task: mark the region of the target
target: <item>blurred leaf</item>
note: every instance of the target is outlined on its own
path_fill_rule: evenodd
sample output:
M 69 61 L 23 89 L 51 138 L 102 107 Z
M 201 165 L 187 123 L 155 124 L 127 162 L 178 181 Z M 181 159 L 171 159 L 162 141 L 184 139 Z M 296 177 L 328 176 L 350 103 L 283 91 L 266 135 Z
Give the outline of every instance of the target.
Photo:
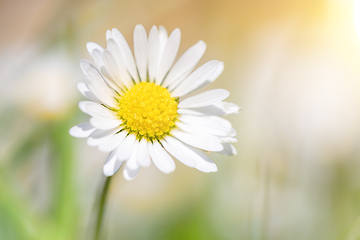
M 0 201 L 0 222 L 7 222 L 0 227 L 1 228 L 5 228 L 5 232 L 0 232 L 10 238 L 4 238 L 7 239 L 22 239 L 26 240 L 37 239 L 43 239 L 37 231 L 41 228 L 39 228 L 39 223 L 33 216 L 30 212 L 28 207 L 24 201 L 27 198 L 23 198 L 18 194 L 16 194 L 16 188 L 12 186 L 12 182 L 10 178 L 6 174 L 4 169 L 0 168 L 0 190 L 1 194 Z
M 58 122 L 51 127 L 52 158 L 51 162 L 54 180 L 53 197 L 54 201 L 53 206 L 55 220 L 57 225 L 57 230 L 56 234 L 59 239 L 77 239 L 78 231 L 79 227 L 78 222 L 79 217 L 77 201 L 78 198 L 76 194 L 74 177 L 75 173 L 74 166 L 74 153 L 72 144 L 72 140 L 68 132 L 71 126 L 70 123 L 65 121 L 66 122 Z
M 39 126 L 35 126 L 33 130 L 27 136 L 26 135 L 22 141 L 19 141 L 17 148 L 15 148 L 13 152 L 11 152 L 9 156 L 6 156 L 5 163 L 12 167 L 12 168 L 16 169 L 24 163 L 24 161 L 29 161 L 30 158 L 31 160 L 31 155 L 35 153 L 47 137 L 48 135 L 48 129 L 42 125 L 42 126 L 37 125 Z
M 212 226 L 209 220 L 208 207 L 211 207 L 206 204 L 203 198 L 199 199 L 191 205 L 187 205 L 182 209 L 170 215 L 172 217 L 166 221 L 165 220 L 158 231 L 159 235 L 152 239 L 160 239 L 183 240 L 185 239 L 190 240 L 219 240 L 223 239 L 214 231 L 214 226 Z

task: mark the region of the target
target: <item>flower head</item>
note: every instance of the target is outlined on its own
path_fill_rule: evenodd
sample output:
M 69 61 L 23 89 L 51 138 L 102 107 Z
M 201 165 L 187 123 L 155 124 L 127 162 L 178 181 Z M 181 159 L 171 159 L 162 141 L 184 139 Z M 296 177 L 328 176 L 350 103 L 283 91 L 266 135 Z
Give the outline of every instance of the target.
M 89 42 L 87 48 L 94 61 L 94 65 L 84 60 L 79 63 L 86 77 L 86 82 L 77 84 L 79 91 L 91 101 L 81 101 L 78 106 L 85 113 L 91 116 L 89 122 L 79 124 L 70 129 L 70 134 L 75 137 L 88 137 L 87 143 L 92 146 L 98 146 L 99 150 L 111 153 L 104 165 L 103 171 L 106 176 L 112 176 L 125 161 L 124 176 L 127 180 L 133 179 L 139 172 L 141 167 L 147 167 L 153 162 L 159 170 L 165 173 L 169 173 L 175 170 L 174 157 L 186 165 L 204 172 L 214 172 L 218 170 L 215 164 L 203 151 L 216 152 L 227 155 L 237 154 L 231 143 L 236 141 L 235 137 L 236 133 L 230 122 L 220 117 L 228 114 L 237 113 L 239 109 L 237 105 L 222 101 L 229 96 L 229 92 L 222 89 L 215 89 L 197 94 L 193 93 L 212 82 L 222 73 L 224 66 L 221 61 L 213 60 L 206 63 L 193 71 L 206 49 L 205 43 L 200 41 L 190 48 L 175 62 L 175 58 L 180 44 L 180 29 L 175 29 L 169 36 L 163 27 L 152 27 L 148 37 L 143 26 L 137 25 L 134 32 L 134 56 L 122 33 L 116 29 L 108 30 L 106 34 L 107 42 L 107 50 L 95 43 Z

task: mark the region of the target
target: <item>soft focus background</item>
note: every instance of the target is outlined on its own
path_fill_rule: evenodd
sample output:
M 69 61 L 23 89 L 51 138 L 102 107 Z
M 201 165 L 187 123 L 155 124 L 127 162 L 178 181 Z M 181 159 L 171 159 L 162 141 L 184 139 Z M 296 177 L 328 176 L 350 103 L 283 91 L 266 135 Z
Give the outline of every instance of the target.
M 202 62 L 218 58 L 226 63 L 224 72 L 211 87 L 228 89 L 232 92 L 228 100 L 242 106 L 241 114 L 228 116 L 238 133 L 238 155 L 230 157 L 211 154 L 219 169 L 217 173 L 205 174 L 177 163 L 177 170 L 169 175 L 163 174 L 153 166 L 143 169 L 135 180 L 127 183 L 120 172 L 114 176 L 110 188 L 104 228 L 107 239 L 140 240 L 147 239 L 168 240 L 230 240 L 234 239 L 255 240 L 359 240 L 360 234 L 360 39 L 355 28 L 360 25 L 360 8 L 351 0 L 224 0 L 133 1 L 1 0 L 0 6 L 0 240 L 69 240 L 90 239 L 93 230 L 94 206 L 104 179 L 102 167 L 107 155 L 86 145 L 86 140 L 72 138 L 68 133 L 70 127 L 87 119 L 77 108 L 77 102 L 83 98 L 76 88 L 76 83 L 84 79 L 79 66 L 79 58 L 90 59 L 85 42 L 94 41 L 105 47 L 105 31 L 115 27 L 122 32 L 131 46 L 134 27 L 140 23 L 149 31 L 152 25 L 163 25 L 169 32 L 178 27 L 182 32 L 180 54 L 199 40 L 204 40 L 208 47 Z

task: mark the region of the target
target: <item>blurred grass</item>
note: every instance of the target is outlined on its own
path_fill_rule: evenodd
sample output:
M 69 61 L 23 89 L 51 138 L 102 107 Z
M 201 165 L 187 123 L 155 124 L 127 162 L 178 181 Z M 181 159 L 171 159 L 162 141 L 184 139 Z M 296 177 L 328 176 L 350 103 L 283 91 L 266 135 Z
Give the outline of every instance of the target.
M 68 120 L 64 122 L 61 122 L 52 126 L 51 137 L 52 146 L 53 146 L 52 162 L 51 166 L 54 174 L 54 193 L 53 191 L 54 200 L 52 208 L 53 208 L 55 220 L 58 227 L 58 232 L 55 234 L 61 239 L 77 239 L 78 221 L 79 212 L 78 211 L 78 205 L 74 177 L 75 173 L 74 165 L 75 161 L 73 148 L 68 131 L 72 127 Z
M 79 206 L 76 185 L 73 178 L 75 174 L 74 165 L 74 157 L 73 146 L 68 131 L 71 126 L 70 121 L 64 121 L 45 123 L 34 126 L 32 130 L 11 155 L 6 158 L 0 169 L 1 173 L 0 190 L 1 194 L 0 203 L 0 212 L 1 222 L 6 222 L 6 224 L 0 226 L 5 228 L 0 234 L 4 233 L 1 239 L 78 239 L 79 229 Z M 24 165 L 29 167 L 29 161 L 32 168 L 36 171 L 36 162 L 32 161 L 38 156 L 34 153 L 48 140 L 51 147 L 50 157 L 48 158 L 50 169 L 47 170 L 51 179 L 40 178 L 44 181 L 48 181 L 51 185 L 48 193 L 50 196 L 50 203 L 48 209 L 40 209 L 42 212 L 32 212 L 31 199 L 26 196 L 21 197 L 24 193 L 19 190 L 19 185 L 16 178 L 11 173 L 19 171 Z

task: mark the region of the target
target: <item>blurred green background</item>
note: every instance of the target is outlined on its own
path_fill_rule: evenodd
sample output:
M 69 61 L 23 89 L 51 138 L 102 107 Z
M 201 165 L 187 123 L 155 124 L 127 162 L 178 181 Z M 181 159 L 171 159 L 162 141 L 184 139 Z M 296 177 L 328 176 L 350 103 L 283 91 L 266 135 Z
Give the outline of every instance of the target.
M 86 145 L 86 140 L 71 138 L 67 131 L 74 125 L 87 120 L 87 116 L 78 110 L 77 102 L 84 98 L 76 91 L 76 83 L 84 79 L 79 66 L 79 58 L 90 59 L 85 46 L 89 40 L 106 47 L 105 30 L 116 27 L 123 33 L 131 46 L 134 26 L 142 23 L 148 32 L 152 25 L 163 25 L 169 32 L 178 27 L 182 32 L 180 54 L 199 40 L 204 40 L 208 47 L 201 63 L 214 59 L 225 61 L 225 72 L 209 87 L 230 89 L 231 94 L 228 100 L 242 106 L 240 114 L 227 117 L 238 131 L 237 155 L 230 157 L 211 154 L 219 169 L 217 173 L 205 174 L 177 163 L 177 170 L 169 175 L 163 174 L 154 167 L 144 168 L 136 179 L 130 182 L 125 181 L 120 171 L 114 176 L 111 184 L 104 224 L 105 239 L 140 240 L 147 239 L 168 240 L 230 240 L 234 239 L 253 240 L 360 240 L 360 39 L 356 34 L 357 24 L 354 20 L 354 0 L 223 0 L 133 1 L 1 0 L 0 6 L 0 240 L 91 239 L 95 214 L 94 205 L 103 182 L 102 167 L 107 155 Z

